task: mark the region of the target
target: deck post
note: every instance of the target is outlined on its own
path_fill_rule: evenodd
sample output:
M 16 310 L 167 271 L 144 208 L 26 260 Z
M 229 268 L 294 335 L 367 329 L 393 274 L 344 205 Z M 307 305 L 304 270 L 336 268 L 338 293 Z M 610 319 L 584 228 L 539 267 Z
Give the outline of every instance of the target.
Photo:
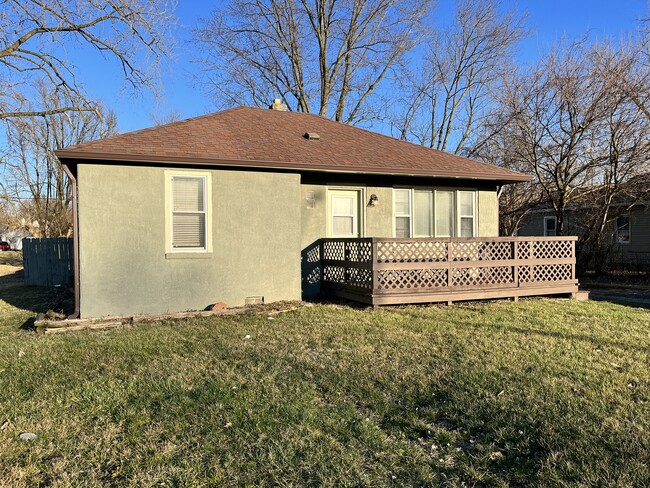
M 452 262 L 452 241 L 450 237 L 447 241 L 447 286 L 450 290 L 453 285 L 453 272 L 451 264 Z
M 519 262 L 518 264 L 519 256 L 519 241 L 515 240 L 513 243 L 513 257 L 515 261 L 513 269 L 513 279 L 515 286 L 520 287 L 519 280 Z
M 571 258 L 573 258 L 572 267 L 572 279 L 575 280 L 576 276 L 576 241 L 572 239 L 571 244 Z
M 371 291 L 373 307 L 377 310 L 378 306 L 375 302 L 375 294 L 379 287 L 379 281 L 378 258 L 378 239 L 374 237 L 371 240 L 371 247 L 372 287 L 372 291 Z

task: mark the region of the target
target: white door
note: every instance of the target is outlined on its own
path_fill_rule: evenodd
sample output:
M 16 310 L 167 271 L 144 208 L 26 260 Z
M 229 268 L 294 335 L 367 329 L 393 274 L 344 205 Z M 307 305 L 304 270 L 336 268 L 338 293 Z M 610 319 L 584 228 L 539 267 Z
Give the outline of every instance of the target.
M 329 216 L 328 229 L 330 237 L 347 237 L 354 238 L 361 237 L 361 221 L 359 217 L 359 202 L 360 198 L 358 190 L 330 190 L 328 193 L 328 200 Z

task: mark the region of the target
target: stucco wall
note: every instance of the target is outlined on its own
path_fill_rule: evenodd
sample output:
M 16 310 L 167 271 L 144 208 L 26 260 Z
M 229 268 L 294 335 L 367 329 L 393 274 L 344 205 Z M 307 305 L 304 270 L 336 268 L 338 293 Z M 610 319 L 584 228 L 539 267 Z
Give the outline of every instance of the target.
M 300 175 L 210 170 L 212 185 L 212 253 L 168 259 L 165 253 L 165 168 L 82 164 L 78 166 L 81 315 L 87 317 L 121 314 L 155 313 L 202 309 L 209 304 L 222 301 L 231 306 L 242 305 L 247 296 L 262 295 L 267 302 L 300 299 Z

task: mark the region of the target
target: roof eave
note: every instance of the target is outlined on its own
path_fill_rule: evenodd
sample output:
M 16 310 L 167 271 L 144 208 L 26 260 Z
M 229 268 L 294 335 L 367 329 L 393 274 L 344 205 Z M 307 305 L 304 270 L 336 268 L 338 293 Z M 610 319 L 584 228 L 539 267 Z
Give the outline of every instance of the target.
M 181 160 L 175 156 L 154 156 L 126 154 L 104 153 L 61 149 L 54 152 L 60 160 L 81 160 L 110 161 L 132 163 L 163 163 L 177 165 L 223 166 L 256 169 L 277 169 L 297 171 L 319 172 L 353 174 L 367 174 L 393 176 L 435 177 L 453 179 L 463 179 L 487 181 L 491 181 L 508 184 L 531 181 L 531 176 L 507 170 L 508 174 L 501 176 L 487 176 L 460 172 L 456 174 L 433 174 L 404 169 L 406 170 L 379 171 L 375 168 L 365 167 L 358 167 L 354 169 L 338 168 L 327 165 L 314 165 L 304 166 L 289 162 L 250 160 L 238 160 L 188 157 Z

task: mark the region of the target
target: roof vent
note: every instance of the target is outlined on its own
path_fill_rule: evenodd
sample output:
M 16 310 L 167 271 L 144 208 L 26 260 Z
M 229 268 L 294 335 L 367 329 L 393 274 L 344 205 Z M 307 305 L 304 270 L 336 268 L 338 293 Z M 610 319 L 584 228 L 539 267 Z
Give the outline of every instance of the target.
M 280 111 L 284 111 L 284 112 L 288 111 L 288 110 L 287 106 L 283 103 L 281 99 L 277 98 L 275 98 L 271 106 L 269 108 L 273 110 Z
M 309 140 L 320 140 L 320 136 L 318 133 L 312 132 L 306 132 L 303 137 Z

